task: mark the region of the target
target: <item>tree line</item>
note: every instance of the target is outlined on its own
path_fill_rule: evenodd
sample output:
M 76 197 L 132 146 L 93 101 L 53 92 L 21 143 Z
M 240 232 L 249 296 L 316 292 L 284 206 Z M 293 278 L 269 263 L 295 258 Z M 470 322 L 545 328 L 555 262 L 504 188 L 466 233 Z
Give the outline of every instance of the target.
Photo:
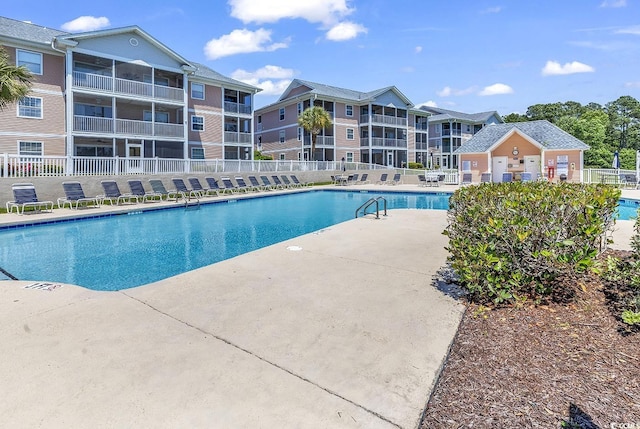
M 631 96 L 621 96 L 617 100 L 606 103 L 604 106 L 597 103 L 589 103 L 585 105 L 572 101 L 533 105 L 528 108 L 525 114 L 511 113 L 503 117 L 505 122 L 518 122 L 540 120 L 547 120 L 590 146 L 590 149 L 584 152 L 584 162 L 585 168 L 611 168 L 614 152 L 619 151 L 620 168 L 635 170 L 636 162 L 636 150 L 640 150 L 640 102 Z

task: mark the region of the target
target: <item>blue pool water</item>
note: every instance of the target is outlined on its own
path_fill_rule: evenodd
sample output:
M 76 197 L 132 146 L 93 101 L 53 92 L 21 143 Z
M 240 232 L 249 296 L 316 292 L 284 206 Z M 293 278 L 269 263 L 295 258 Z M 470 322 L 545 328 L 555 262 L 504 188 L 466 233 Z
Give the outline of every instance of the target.
M 315 191 L 303 193 L 239 200 L 230 203 L 202 204 L 199 210 L 176 208 L 146 212 L 0 230 L 0 267 L 20 279 L 42 280 L 74 284 L 97 290 L 116 290 L 134 287 L 156 281 L 204 266 L 354 218 L 355 210 L 371 197 L 382 196 L 388 201 L 388 208 L 447 209 L 449 194 L 427 194 L 360 192 Z

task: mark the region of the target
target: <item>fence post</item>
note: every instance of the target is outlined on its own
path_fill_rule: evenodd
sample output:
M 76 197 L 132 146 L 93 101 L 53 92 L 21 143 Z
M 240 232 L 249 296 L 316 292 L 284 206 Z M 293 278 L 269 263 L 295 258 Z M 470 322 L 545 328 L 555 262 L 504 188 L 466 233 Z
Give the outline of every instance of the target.
M 115 160 L 114 172 L 116 176 L 119 175 L 120 175 L 120 160 L 118 155 L 117 157 L 116 155 Z

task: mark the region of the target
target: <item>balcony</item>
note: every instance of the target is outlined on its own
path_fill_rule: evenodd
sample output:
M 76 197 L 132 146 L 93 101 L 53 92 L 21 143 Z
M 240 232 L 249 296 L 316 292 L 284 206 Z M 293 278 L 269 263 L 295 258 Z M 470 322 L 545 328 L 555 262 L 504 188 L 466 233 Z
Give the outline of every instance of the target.
M 333 136 L 322 136 L 320 135 L 316 137 L 316 146 L 329 146 L 333 147 L 335 144 L 335 137 Z M 310 147 L 311 145 L 311 137 L 308 135 L 304 137 L 304 143 L 303 141 L 304 146 Z
M 428 150 L 428 143 L 424 142 L 416 142 L 415 145 L 415 149 L 418 150 Z
M 360 115 L 360 123 L 363 124 L 371 122 L 373 124 L 377 124 L 397 126 L 407 126 L 407 118 L 385 115 L 376 114 L 368 115 Z
M 251 133 L 243 133 L 225 131 L 224 136 L 224 143 L 230 143 L 251 144 L 252 142 L 251 137 Z
M 180 124 L 174 124 L 132 120 L 84 116 L 74 115 L 73 131 L 77 132 L 103 134 L 110 134 L 124 136 L 152 137 L 175 138 L 182 138 L 184 135 L 184 125 Z
M 114 95 L 118 95 L 142 97 L 160 99 L 175 102 L 184 102 L 184 92 L 182 88 L 178 88 L 159 85 L 155 85 L 148 83 L 96 74 L 77 72 L 73 72 L 73 87 L 87 89 L 99 92 L 108 93 Z
M 408 140 L 404 139 L 373 137 L 370 138 L 362 137 L 360 146 L 363 147 L 363 146 L 368 147 L 369 145 L 369 139 L 371 142 L 371 147 L 390 147 L 407 148 L 407 141 Z
M 225 101 L 224 106 L 225 113 L 234 113 L 250 115 L 252 114 L 252 109 L 250 105 L 242 104 L 233 102 Z

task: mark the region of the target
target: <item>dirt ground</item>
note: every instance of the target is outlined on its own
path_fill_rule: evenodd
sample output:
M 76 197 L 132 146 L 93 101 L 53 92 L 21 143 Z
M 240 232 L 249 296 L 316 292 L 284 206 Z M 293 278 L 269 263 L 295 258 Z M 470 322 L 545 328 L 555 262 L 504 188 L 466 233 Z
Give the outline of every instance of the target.
M 640 333 L 629 331 L 613 314 L 612 291 L 605 297 L 605 288 L 596 276 L 570 280 L 575 294 L 571 302 L 492 309 L 469 303 L 450 353 L 424 414 L 420 429 L 455 428 L 599 428 L 627 427 L 640 428 Z

